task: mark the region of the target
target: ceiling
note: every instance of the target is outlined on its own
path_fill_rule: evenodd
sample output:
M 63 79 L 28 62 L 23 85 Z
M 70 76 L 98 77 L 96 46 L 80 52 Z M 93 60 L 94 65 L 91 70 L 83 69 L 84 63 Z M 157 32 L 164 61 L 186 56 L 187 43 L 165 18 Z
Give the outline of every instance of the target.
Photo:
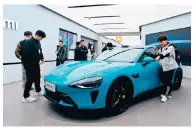
M 59 13 L 92 30 L 98 33 L 109 33 L 107 32 L 113 33 L 130 32 L 139 32 L 139 26 L 145 24 L 152 22 L 170 17 L 191 11 L 191 6 L 187 4 L 188 5 L 156 5 L 136 4 L 122 4 L 118 5 L 104 5 L 106 6 L 101 5 L 97 6 L 98 5 L 91 5 L 88 7 L 89 5 L 43 5 Z M 124 36 L 120 35 L 118 36 L 122 36 L 122 43 L 126 45 L 138 45 L 142 44 L 138 33 L 138 36 Z M 107 36 L 105 37 L 111 38 L 115 40 L 117 36 Z M 80 7 L 75 7 L 75 6 L 79 6 Z
M 169 17 L 177 15 L 183 13 L 191 11 L 191 9 L 190 5 L 138 5 L 129 4 L 127 5 L 117 5 L 113 4 L 115 5 L 43 5 L 55 11 L 56 11 L 77 22 L 97 32 L 137 32 L 139 31 L 139 27 L 140 25 L 152 22 Z

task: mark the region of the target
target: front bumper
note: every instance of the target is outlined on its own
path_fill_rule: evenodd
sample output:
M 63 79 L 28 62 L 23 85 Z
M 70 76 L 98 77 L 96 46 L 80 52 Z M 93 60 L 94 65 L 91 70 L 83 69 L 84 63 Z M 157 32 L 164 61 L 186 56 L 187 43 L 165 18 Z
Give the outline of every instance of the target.
M 56 85 L 56 90 L 55 92 L 49 91 L 49 90 L 45 88 L 45 92 L 44 94 L 45 98 L 46 98 L 52 102 L 60 105 L 66 107 L 80 109 L 100 109 L 105 107 L 105 102 L 107 91 L 106 91 L 107 89 L 100 88 L 101 86 L 99 88 L 85 89 L 71 88 L 67 86 L 60 86 Z
M 57 104 L 61 105 L 65 107 L 78 108 L 78 107 L 73 101 L 67 94 L 64 94 L 60 92 L 52 92 L 45 88 L 44 97 L 51 101 L 52 102 L 56 104 Z

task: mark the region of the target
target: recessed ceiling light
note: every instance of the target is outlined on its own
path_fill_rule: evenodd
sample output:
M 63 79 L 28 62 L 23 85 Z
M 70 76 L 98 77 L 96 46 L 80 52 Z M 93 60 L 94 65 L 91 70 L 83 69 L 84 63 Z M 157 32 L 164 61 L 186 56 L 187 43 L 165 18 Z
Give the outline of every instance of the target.
M 72 6 L 68 6 L 68 8 L 80 8 L 89 7 L 93 7 L 104 6 L 108 6 L 117 5 L 115 4 L 97 4 L 93 5 L 84 5 Z
M 102 30 L 113 29 L 122 29 L 123 30 L 128 28 L 102 28 Z
M 98 23 L 93 25 L 103 25 L 116 24 L 126 24 L 124 23 Z
M 89 20 L 93 18 L 112 18 L 121 17 L 118 15 L 112 15 L 108 16 L 97 16 L 85 17 L 83 18 L 88 18 Z

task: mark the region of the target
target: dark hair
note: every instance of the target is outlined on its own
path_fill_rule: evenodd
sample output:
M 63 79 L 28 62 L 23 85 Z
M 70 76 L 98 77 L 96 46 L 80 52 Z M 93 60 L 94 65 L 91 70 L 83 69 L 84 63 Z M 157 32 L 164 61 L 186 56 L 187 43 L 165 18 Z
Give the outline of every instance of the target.
M 30 31 L 25 31 L 24 34 L 24 36 L 31 36 L 32 34 L 32 32 Z
M 112 43 L 108 42 L 110 43 L 107 43 L 107 47 L 112 47 L 113 46 Z
M 162 35 L 157 38 L 157 42 L 162 41 L 166 41 L 167 39 L 167 37 Z
M 81 42 L 85 41 L 83 40 L 79 41 Z
M 39 37 L 45 38 L 46 36 L 45 32 L 41 30 L 37 30 L 35 34 L 36 35 L 41 36 Z
M 63 41 L 62 40 L 58 41 L 63 43 Z
M 78 40 L 76 43 L 77 47 L 80 43 Z

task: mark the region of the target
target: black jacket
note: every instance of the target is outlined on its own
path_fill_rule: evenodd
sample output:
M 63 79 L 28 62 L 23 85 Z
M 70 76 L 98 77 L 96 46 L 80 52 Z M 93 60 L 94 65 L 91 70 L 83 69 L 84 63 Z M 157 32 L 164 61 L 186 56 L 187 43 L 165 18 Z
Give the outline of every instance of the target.
M 67 60 L 67 54 L 68 56 L 67 51 L 67 50 L 65 46 L 61 47 L 58 45 L 56 51 L 58 52 L 57 56 L 57 60 L 63 60 L 63 61 Z
M 80 59 L 83 60 L 87 60 L 87 58 L 88 50 L 86 46 L 82 47 L 79 48 L 81 49 L 80 52 L 81 52 L 80 55 Z
M 41 46 L 40 42 L 33 37 L 31 38 L 25 42 L 23 52 L 22 60 L 24 65 L 29 66 L 35 66 L 39 65 L 39 61 L 43 59 L 44 59 Z
M 87 58 L 88 50 L 86 46 L 82 47 L 79 47 L 77 46 L 74 51 L 74 60 L 76 61 L 80 61 L 87 60 Z
M 81 51 L 80 47 L 77 46 L 74 51 L 74 61 L 80 61 L 81 60 L 80 55 Z
M 102 52 L 106 51 L 107 49 L 106 45 L 102 50 Z

